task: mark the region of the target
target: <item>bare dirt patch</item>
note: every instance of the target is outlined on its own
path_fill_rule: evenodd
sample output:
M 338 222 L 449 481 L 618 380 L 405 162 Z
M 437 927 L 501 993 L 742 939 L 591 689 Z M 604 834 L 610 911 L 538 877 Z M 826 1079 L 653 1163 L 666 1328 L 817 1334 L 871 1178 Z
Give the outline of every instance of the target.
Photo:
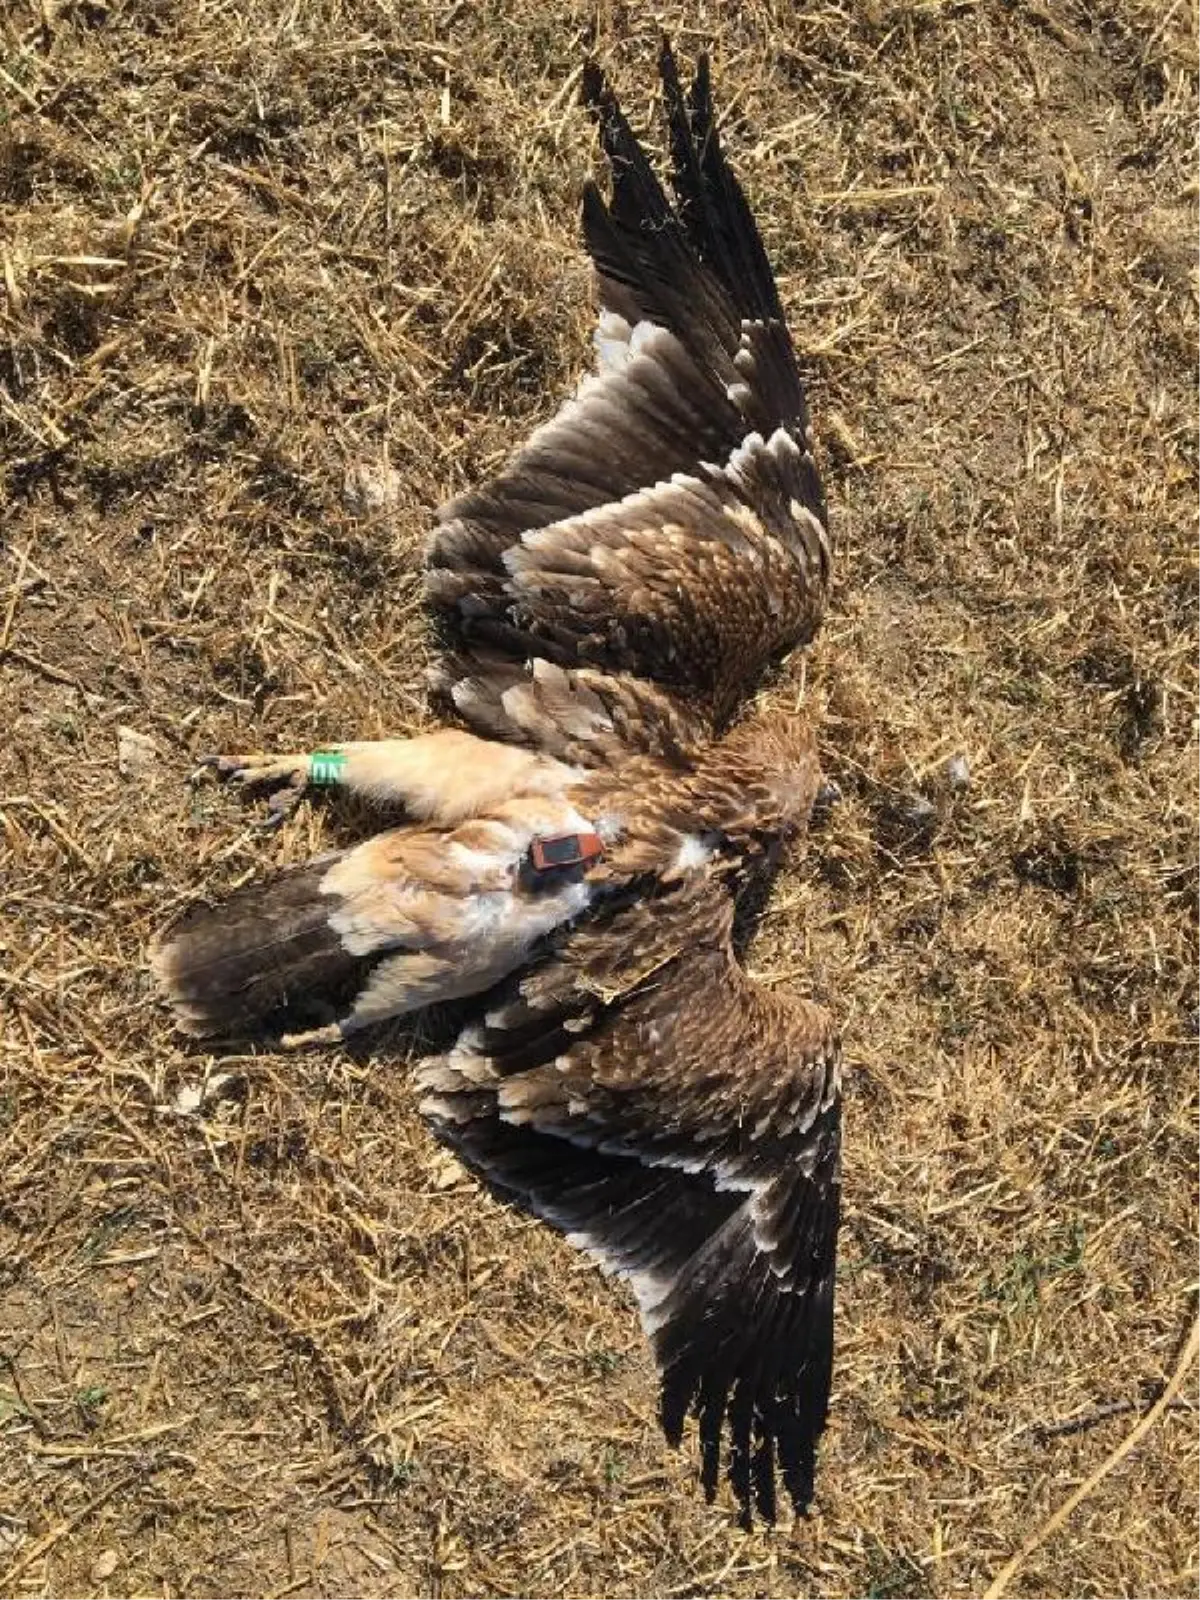
M 0 19 L 0 728 L 0 1590 L 25 1593 L 971 1595 L 1115 1445 L 1170 1372 L 1192 1318 L 1196 1270 L 1194 76 L 1192 9 L 1123 0 L 722 7 L 702 33 L 676 8 L 377 5 L 19 0 Z M 587 361 L 587 272 L 576 240 L 577 189 L 596 157 L 567 81 L 589 45 L 611 65 L 631 114 L 647 112 L 660 23 L 684 53 L 710 41 L 729 145 L 759 213 L 807 368 L 840 549 L 835 611 L 806 668 L 844 801 L 777 891 L 749 959 L 759 973 L 826 996 L 843 1017 L 851 1065 L 836 1395 L 812 1520 L 748 1537 L 696 1496 L 693 1460 L 661 1445 L 650 1366 L 627 1299 L 559 1241 L 488 1200 L 423 1131 L 406 1088 L 410 1033 L 376 1038 L 358 1055 L 216 1057 L 180 1046 L 148 988 L 147 939 L 182 901 L 309 852 L 337 820 L 308 812 L 267 840 L 228 797 L 184 783 L 197 754 L 404 731 L 423 718 L 417 565 L 432 506 L 488 469 L 555 405 Z M 1014 1593 L 1185 1595 L 1196 1588 L 1195 1382 L 1177 1407 L 1019 1572 Z

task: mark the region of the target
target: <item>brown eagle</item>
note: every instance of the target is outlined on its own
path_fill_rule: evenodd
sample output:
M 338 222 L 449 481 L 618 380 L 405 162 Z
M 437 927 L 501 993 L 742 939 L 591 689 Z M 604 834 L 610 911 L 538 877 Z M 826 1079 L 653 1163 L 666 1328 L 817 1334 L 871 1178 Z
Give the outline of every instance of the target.
M 668 45 L 660 56 L 675 202 L 669 201 L 598 67 L 582 79 L 612 172 L 612 199 L 586 188 L 582 224 L 598 282 L 597 369 L 494 479 L 444 509 L 428 550 L 427 595 L 445 645 L 434 696 L 456 725 L 407 740 L 333 745 L 312 755 L 220 759 L 220 772 L 242 784 L 272 786 L 278 816 L 311 784 L 335 784 L 393 811 L 396 825 L 360 844 L 186 913 L 155 947 L 153 967 L 186 1032 L 226 1036 L 281 1024 L 285 1045 L 320 1043 L 437 1001 L 479 999 L 452 1049 L 417 1070 L 425 1115 L 485 1181 L 568 1236 L 632 1286 L 660 1369 L 662 1428 L 677 1443 L 689 1411 L 698 1418 L 705 1492 L 713 1498 L 723 1459 L 744 1520 L 775 1517 L 778 1475 L 797 1510 L 807 1509 L 830 1387 L 839 1176 L 839 1038 L 825 1011 L 750 982 L 733 953 L 734 902 L 749 878 L 805 829 L 820 782 L 813 729 L 803 714 L 745 709 L 767 666 L 814 634 L 826 605 L 831 551 L 802 383 L 770 266 L 743 192 L 721 153 L 704 58 L 686 95 Z M 296 1027 L 322 995 L 342 1001 L 320 1026 Z

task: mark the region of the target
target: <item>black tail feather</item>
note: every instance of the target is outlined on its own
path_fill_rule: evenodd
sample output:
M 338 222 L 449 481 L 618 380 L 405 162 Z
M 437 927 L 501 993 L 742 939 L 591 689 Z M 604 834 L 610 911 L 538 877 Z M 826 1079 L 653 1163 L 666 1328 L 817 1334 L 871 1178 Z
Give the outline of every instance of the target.
M 320 884 L 335 857 L 325 856 L 267 882 L 246 885 L 215 906 L 197 905 L 184 912 L 161 938 L 151 956 L 152 968 L 184 1031 L 199 1036 L 231 1037 L 257 1029 L 274 1016 L 311 1008 L 361 977 L 370 960 L 348 954 L 328 919 L 335 902 L 320 893 Z

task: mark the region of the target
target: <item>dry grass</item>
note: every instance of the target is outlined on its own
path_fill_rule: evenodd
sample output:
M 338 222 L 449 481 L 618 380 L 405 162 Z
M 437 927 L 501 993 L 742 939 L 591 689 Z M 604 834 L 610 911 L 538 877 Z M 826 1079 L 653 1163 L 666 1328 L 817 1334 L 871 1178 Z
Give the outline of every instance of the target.
M 0 1591 L 21 1593 L 971 1595 L 1118 1442 L 1170 1373 L 1191 1322 L 1195 1284 L 1194 222 L 1192 5 L 1135 0 L 824 0 L 637 15 L 636 8 L 270 0 L 238 8 L 202 0 L 15 0 L 0 21 L 0 432 L 5 512 L 0 590 L 0 1364 Z M 835 612 L 807 667 L 845 802 L 777 893 L 751 957 L 757 971 L 832 997 L 852 1059 L 836 1396 L 812 1521 L 747 1537 L 695 1495 L 692 1458 L 669 1455 L 655 1430 L 652 1373 L 627 1300 L 559 1241 L 487 1200 L 432 1143 L 410 1108 L 400 1033 L 353 1055 L 210 1057 L 181 1047 L 151 996 L 143 963 L 149 934 L 187 896 L 306 853 L 331 821 L 307 813 L 267 841 L 225 796 L 183 782 L 196 753 L 403 730 L 422 718 L 416 561 L 433 505 L 486 470 L 556 403 L 584 362 L 588 307 L 574 220 L 592 137 L 566 86 L 590 36 L 641 118 L 661 22 L 687 51 L 711 36 L 730 145 L 756 203 L 806 361 L 841 548 Z M 1183 1595 L 1196 1589 L 1195 1387 L 1016 1574 L 1013 1590 L 1058 1595 Z M 397 499 L 365 518 L 342 502 L 345 468 L 391 459 Z M 152 738 L 158 756 L 141 772 L 117 766 L 122 725 Z M 946 761 L 962 751 L 972 781 L 953 789 Z

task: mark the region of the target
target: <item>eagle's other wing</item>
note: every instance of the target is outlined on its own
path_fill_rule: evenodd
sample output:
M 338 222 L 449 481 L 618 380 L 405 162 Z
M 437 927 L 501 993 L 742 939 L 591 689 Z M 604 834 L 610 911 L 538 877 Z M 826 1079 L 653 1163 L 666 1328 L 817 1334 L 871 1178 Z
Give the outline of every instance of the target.
M 429 550 L 428 596 L 466 642 L 520 661 L 536 657 L 644 678 L 699 705 L 718 723 L 729 715 L 771 658 L 812 636 L 823 617 L 831 553 L 824 498 L 812 454 L 804 392 L 770 266 L 747 202 L 720 149 L 704 58 L 686 98 L 670 50 L 664 45 L 661 61 L 673 164 L 673 208 L 599 69 L 589 64 L 583 81 L 614 176 L 610 204 L 590 185 L 584 197 L 584 237 L 596 267 L 600 313 L 596 337 L 599 368 L 496 478 L 447 506 Z
M 605 926 L 583 926 L 543 965 L 519 980 L 481 1025 L 465 1030 L 452 1052 L 421 1069 L 425 1110 L 440 1131 L 487 1180 L 627 1279 L 637 1296 L 661 1376 L 661 1421 L 669 1441 L 678 1442 L 689 1410 L 698 1417 L 706 1494 L 715 1493 L 725 1441 L 728 1475 L 743 1514 L 775 1518 L 777 1469 L 798 1511 L 812 1499 L 816 1443 L 824 1426 L 831 1378 L 835 1255 L 839 1210 L 839 1042 L 825 1013 L 755 986 L 735 962 L 730 942 L 732 902 L 719 888 L 699 880 L 656 902 L 634 904 Z

